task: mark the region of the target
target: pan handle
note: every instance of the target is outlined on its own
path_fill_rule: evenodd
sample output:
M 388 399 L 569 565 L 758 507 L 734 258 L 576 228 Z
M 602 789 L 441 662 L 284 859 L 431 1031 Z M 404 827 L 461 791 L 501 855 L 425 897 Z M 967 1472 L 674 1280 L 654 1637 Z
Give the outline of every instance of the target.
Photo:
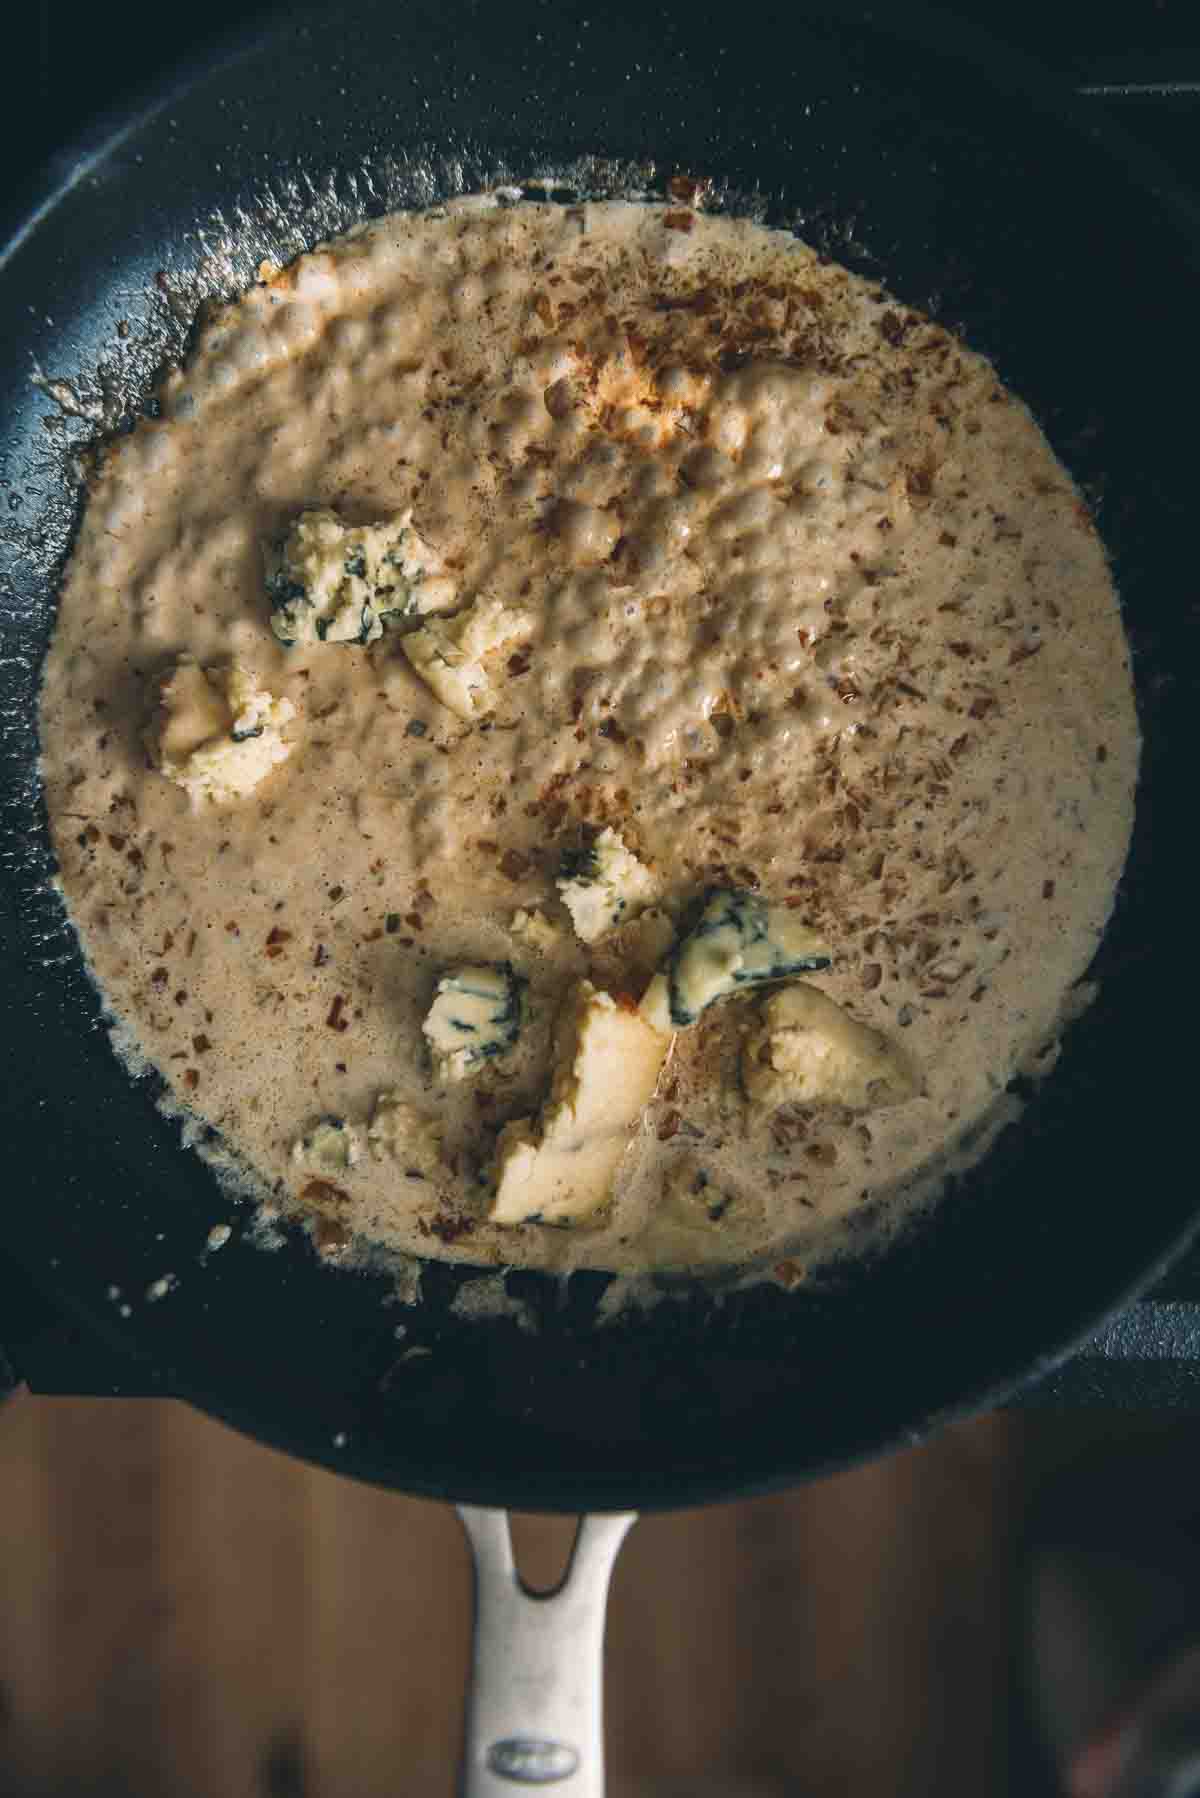
M 522 1584 L 515 1565 L 507 1512 L 463 1505 L 457 1509 L 472 1549 L 475 1571 L 475 1617 L 473 1663 L 467 1710 L 461 1798 L 518 1798 L 522 1787 L 546 1787 L 565 1798 L 603 1798 L 602 1655 L 606 1602 L 612 1567 L 635 1514 L 584 1516 L 560 1586 L 546 1595 L 531 1594 Z

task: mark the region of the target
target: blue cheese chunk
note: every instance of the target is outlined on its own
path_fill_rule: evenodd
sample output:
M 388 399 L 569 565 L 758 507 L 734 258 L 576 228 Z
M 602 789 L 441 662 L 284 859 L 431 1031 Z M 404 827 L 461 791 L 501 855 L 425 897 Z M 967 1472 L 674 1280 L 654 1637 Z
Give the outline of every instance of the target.
M 394 1160 L 412 1177 L 425 1178 L 442 1169 L 443 1125 L 439 1118 L 412 1105 L 393 1089 L 379 1092 L 375 1100 L 367 1132 L 367 1142 L 374 1161 Z
M 332 510 L 308 510 L 299 515 L 282 541 L 265 547 L 266 590 L 272 606 L 271 627 L 278 640 L 287 645 L 333 642 L 363 645 L 379 640 L 386 625 L 453 608 L 457 591 L 436 552 L 423 540 L 411 523 L 411 510 L 372 525 L 349 526 Z
M 237 664 L 203 669 L 191 656 L 181 655 L 160 684 L 157 706 L 143 737 L 152 764 L 163 776 L 186 790 L 194 806 L 207 802 L 229 804 L 245 796 L 290 755 L 294 745 L 283 737 L 282 730 L 295 716 L 295 708 L 287 698 L 276 698 L 259 686 L 251 674 Z
M 651 872 L 628 850 L 617 832 L 608 826 L 589 845 L 565 854 L 556 884 L 579 938 L 589 944 L 619 924 L 631 909 L 646 903 L 654 892 L 655 883 Z
M 784 1104 L 835 1104 L 859 1111 L 898 1105 L 914 1097 L 920 1090 L 919 1074 L 909 1055 L 886 1035 L 851 1018 L 844 1009 L 810 983 L 796 982 L 770 997 L 762 1006 L 755 1026 L 742 1045 L 741 1073 L 747 1097 L 757 1106 L 776 1108 Z
M 688 1026 L 713 1002 L 747 985 L 786 980 L 831 965 L 831 951 L 789 906 L 769 902 L 746 890 L 718 889 L 708 895 L 697 923 L 676 947 L 664 970 L 653 978 L 642 1001 L 642 1014 L 659 1030 Z
M 694 1153 L 686 1151 L 667 1165 L 658 1198 L 651 1206 L 639 1246 L 649 1264 L 659 1268 L 727 1264 L 745 1259 L 756 1248 L 763 1235 L 765 1216 L 761 1198 L 718 1183 Z
M 510 927 L 513 937 L 530 949 L 549 956 L 557 947 L 561 936 L 559 928 L 539 909 L 518 909 L 513 915 Z
M 439 980 L 432 1005 L 421 1027 L 429 1045 L 435 1073 L 444 1081 L 459 1081 L 477 1073 L 486 1061 L 502 1056 L 515 1044 L 521 1027 L 523 983 L 508 964 L 465 966 L 446 972 Z
M 584 979 L 572 986 L 557 1023 L 552 1084 L 539 1117 L 514 1119 L 500 1132 L 495 1159 L 495 1195 L 489 1217 L 501 1226 L 535 1222 L 567 1224 L 593 1213 L 608 1201 L 617 1169 L 628 1148 L 632 1130 L 652 1097 L 672 1039 L 650 1028 L 638 1015 Z
M 328 1115 L 321 1118 L 293 1144 L 292 1157 L 296 1164 L 322 1174 L 338 1174 L 349 1170 L 362 1158 L 363 1134 L 361 1128 L 338 1116 Z
M 493 708 L 494 695 L 485 659 L 513 639 L 529 634 L 534 622 L 531 614 L 504 606 L 498 599 L 482 596 L 469 607 L 449 618 L 435 618 L 401 639 L 404 652 L 415 671 L 443 705 L 468 721 Z

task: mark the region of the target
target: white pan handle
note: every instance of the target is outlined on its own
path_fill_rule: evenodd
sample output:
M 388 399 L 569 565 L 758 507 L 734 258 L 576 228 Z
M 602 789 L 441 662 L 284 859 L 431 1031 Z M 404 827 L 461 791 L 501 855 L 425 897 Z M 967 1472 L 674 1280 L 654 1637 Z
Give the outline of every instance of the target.
M 471 1546 L 475 1567 L 475 1614 L 473 1664 L 467 1711 L 461 1798 L 517 1798 L 532 1788 L 544 1788 L 548 1798 L 603 1798 L 602 1652 L 607 1594 L 613 1565 L 635 1514 L 583 1517 L 563 1582 L 549 1595 L 532 1595 L 522 1586 L 515 1566 L 507 1512 L 463 1505 L 458 1511 Z

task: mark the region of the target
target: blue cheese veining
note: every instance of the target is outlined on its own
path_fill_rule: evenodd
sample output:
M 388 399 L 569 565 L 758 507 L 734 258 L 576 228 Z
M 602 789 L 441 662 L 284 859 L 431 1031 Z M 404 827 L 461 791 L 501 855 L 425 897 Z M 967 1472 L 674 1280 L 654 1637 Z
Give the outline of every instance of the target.
M 332 510 L 302 511 L 281 541 L 265 545 L 264 552 L 271 630 L 285 646 L 328 642 L 367 645 L 380 639 L 387 624 L 419 619 L 423 615 L 453 608 L 457 593 L 439 558 L 413 526 L 410 508 L 389 521 L 366 525 L 348 525 Z
M 660 1028 L 691 1026 L 710 1004 L 742 987 L 779 981 L 829 967 L 832 957 L 830 947 L 803 919 L 800 913 L 784 904 L 771 904 L 750 891 L 722 890 L 708 894 L 697 921 L 673 951 L 663 972 L 655 977 L 643 1001 L 643 1016 Z
M 501 966 L 461 966 L 442 975 L 422 1027 L 437 1076 L 443 1080 L 459 1081 L 479 1071 L 485 1063 L 504 1056 L 515 1046 L 521 1027 L 524 984 L 507 963 Z
M 569 849 L 563 857 L 556 884 L 562 902 L 570 914 L 575 932 L 584 942 L 591 943 L 620 924 L 625 917 L 649 901 L 656 887 L 652 873 L 628 849 L 614 828 L 608 826 L 584 846 Z

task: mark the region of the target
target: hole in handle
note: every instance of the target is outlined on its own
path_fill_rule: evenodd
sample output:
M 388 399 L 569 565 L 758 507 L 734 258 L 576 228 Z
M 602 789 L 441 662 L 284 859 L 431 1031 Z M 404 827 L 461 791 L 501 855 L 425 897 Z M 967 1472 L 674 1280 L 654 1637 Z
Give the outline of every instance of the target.
M 530 1597 L 552 1597 L 562 1586 L 569 1571 L 581 1524 L 579 1517 L 520 1513 L 510 1513 L 509 1525 L 516 1568 L 522 1590 Z

